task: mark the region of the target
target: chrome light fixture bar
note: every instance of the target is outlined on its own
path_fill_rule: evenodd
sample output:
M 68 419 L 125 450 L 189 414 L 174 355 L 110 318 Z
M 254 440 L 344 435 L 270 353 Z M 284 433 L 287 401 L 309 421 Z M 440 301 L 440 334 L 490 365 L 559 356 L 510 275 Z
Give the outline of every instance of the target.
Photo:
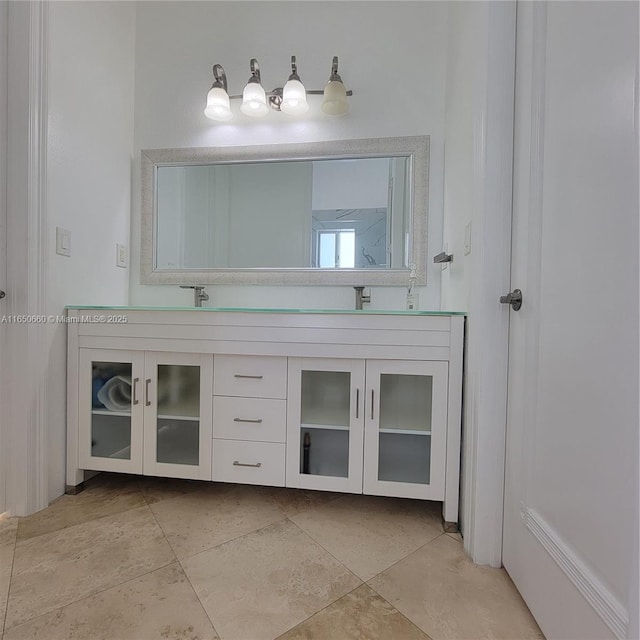
M 308 111 L 307 95 L 324 95 L 321 109 L 325 114 L 336 116 L 346 114 L 350 108 L 347 97 L 353 95 L 352 91 L 346 89 L 338 72 L 338 57 L 334 55 L 329 80 L 323 90 L 306 90 L 297 71 L 296 57 L 291 55 L 291 73 L 285 85 L 266 92 L 262 84 L 259 64 L 256 58 L 250 60 L 251 75 L 241 95 L 228 95 L 226 74 L 222 66 L 218 64 L 213 65 L 214 82 L 208 93 L 204 115 L 212 120 L 227 121 L 233 117 L 230 106 L 230 100 L 242 99 L 240 109 L 242 113 L 251 117 L 264 117 L 271 110 L 280 111 L 292 115 L 301 115 Z

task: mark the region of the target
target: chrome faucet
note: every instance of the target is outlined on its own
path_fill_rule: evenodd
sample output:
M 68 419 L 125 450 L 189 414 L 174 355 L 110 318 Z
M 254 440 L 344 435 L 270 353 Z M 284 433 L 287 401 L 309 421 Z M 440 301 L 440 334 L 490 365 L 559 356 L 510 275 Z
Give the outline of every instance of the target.
M 365 295 L 363 293 L 365 286 L 354 286 L 355 292 L 355 310 L 363 310 L 363 303 L 371 303 L 371 294 Z
M 194 289 L 194 303 L 195 307 L 202 307 L 202 303 L 209 300 L 209 296 L 205 291 L 205 286 L 187 285 L 180 285 L 180 288 L 189 289 Z

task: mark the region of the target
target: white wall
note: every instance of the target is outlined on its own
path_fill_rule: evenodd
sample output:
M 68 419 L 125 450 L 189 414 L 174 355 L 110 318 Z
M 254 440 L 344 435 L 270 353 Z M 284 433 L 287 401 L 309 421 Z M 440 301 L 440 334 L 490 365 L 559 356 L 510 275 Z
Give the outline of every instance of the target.
M 478 82 L 483 75 L 480 71 L 484 61 L 478 54 L 483 50 L 483 34 L 486 27 L 485 9 L 480 2 L 455 2 L 450 4 L 449 12 L 447 52 L 444 162 L 444 199 L 443 246 L 447 245 L 447 252 L 453 254 L 454 260 L 442 269 L 441 302 L 443 310 L 468 311 L 471 276 L 471 255 L 464 255 L 465 226 L 472 221 L 478 203 L 474 195 L 475 180 L 474 173 L 474 156 L 476 128 L 475 111 L 479 89 Z
M 48 280 L 48 314 L 62 315 L 65 304 L 128 304 L 128 270 L 115 267 L 116 243 L 129 244 L 130 208 L 130 187 L 133 121 L 135 5 L 128 2 L 51 2 L 49 15 L 47 191 L 49 267 Z M 49 329 L 49 475 L 50 498 L 60 495 L 64 488 L 65 433 L 66 427 L 66 387 L 64 374 L 66 358 L 66 334 L 64 324 L 50 324 Z M 71 231 L 71 257 L 63 257 L 55 254 L 55 235 L 56 225 Z
M 388 207 L 389 179 L 389 168 L 390 160 L 386 158 L 371 158 L 366 160 L 355 162 L 348 160 L 326 161 L 318 161 L 313 163 L 313 183 L 312 210 L 384 208 Z
M 131 286 L 131 304 L 192 304 L 192 294 L 177 287 L 140 286 L 138 245 L 140 240 L 139 151 L 146 148 L 221 146 L 413 135 L 431 135 L 429 257 L 442 250 L 444 110 L 447 4 L 427 2 L 184 2 L 139 2 L 136 25 L 135 167 L 133 187 Z M 319 113 L 319 97 L 311 97 L 311 111 L 299 120 L 274 112 L 258 123 L 241 116 L 228 123 L 214 123 L 203 116 L 205 95 L 212 82 L 211 67 L 215 62 L 225 66 L 231 93 L 240 93 L 248 77 L 250 57 L 259 59 L 264 84 L 269 90 L 286 82 L 291 54 L 297 56 L 298 70 L 307 88 L 321 89 L 327 80 L 333 55 L 339 55 L 341 77 L 354 94 L 349 116 L 334 119 Z M 208 286 L 211 306 L 352 307 L 355 301 L 352 287 L 256 287 Z M 378 287 L 373 290 L 371 308 L 404 308 L 406 291 L 401 287 Z M 429 285 L 420 295 L 421 308 L 440 308 L 439 269 L 431 262 L 428 273 Z

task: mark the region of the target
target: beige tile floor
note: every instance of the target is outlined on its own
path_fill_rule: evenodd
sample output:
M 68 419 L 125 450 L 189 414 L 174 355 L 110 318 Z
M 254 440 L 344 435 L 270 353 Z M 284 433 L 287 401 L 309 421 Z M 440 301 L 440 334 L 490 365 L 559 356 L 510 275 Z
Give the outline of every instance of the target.
M 544 638 L 505 571 L 474 565 L 464 553 L 460 535 L 443 533 L 438 504 L 399 499 L 101 474 L 78 496 L 63 496 L 48 508 L 27 518 L 0 518 L 0 640 L 217 640 L 426 640 L 497 639 L 512 640 Z

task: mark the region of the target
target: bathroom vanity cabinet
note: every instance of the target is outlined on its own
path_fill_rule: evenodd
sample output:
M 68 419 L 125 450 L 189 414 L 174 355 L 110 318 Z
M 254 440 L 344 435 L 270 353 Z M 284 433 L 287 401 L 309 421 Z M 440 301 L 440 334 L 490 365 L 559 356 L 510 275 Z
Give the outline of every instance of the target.
M 71 493 L 84 479 L 84 470 L 105 471 L 379 495 L 443 501 L 445 522 L 458 522 L 463 315 L 441 313 L 272 311 L 199 309 L 89 308 L 68 308 L 68 489 Z

